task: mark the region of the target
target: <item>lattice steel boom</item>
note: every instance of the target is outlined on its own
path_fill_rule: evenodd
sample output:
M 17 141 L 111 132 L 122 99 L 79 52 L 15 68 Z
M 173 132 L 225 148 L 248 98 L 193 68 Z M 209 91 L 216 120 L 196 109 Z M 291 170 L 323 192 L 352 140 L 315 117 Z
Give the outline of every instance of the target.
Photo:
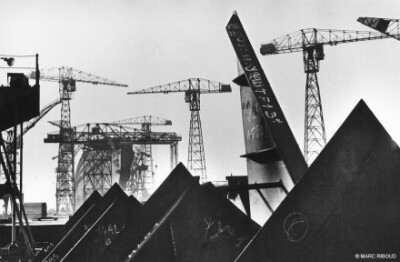
M 185 102 L 189 103 L 189 109 L 191 112 L 191 116 L 189 134 L 188 161 L 188 168 L 194 176 L 199 176 L 201 182 L 207 182 L 207 177 L 206 166 L 204 148 L 200 116 L 200 94 L 206 94 L 232 92 L 230 85 L 208 80 L 197 78 L 191 78 L 186 80 L 171 83 L 157 86 L 132 92 L 128 92 L 128 94 L 147 94 L 162 93 L 166 94 L 176 92 L 185 92 Z
M 304 133 L 304 156 L 307 163 L 311 164 L 326 144 L 326 137 L 325 128 L 320 91 L 317 75 L 319 71 L 319 61 L 324 59 L 324 45 L 335 45 L 343 43 L 347 43 L 388 38 L 388 36 L 382 33 L 365 31 L 343 30 L 322 29 L 308 28 L 277 38 L 266 44 L 262 44 L 260 49 L 261 55 L 270 55 L 297 52 L 303 52 L 304 71 L 306 75 L 305 110 Z
M 90 83 L 95 85 L 99 84 L 104 85 L 127 87 L 127 85 L 118 83 L 114 81 L 69 67 L 60 67 L 40 70 L 40 80 L 59 82 L 59 92 L 62 105 L 61 109 L 60 134 L 63 138 L 59 145 L 58 162 L 58 166 L 56 170 L 57 175 L 56 184 L 56 210 L 57 214 L 61 213 L 72 214 L 75 210 L 74 194 L 75 189 L 74 174 L 74 150 L 72 140 L 73 132 L 71 126 L 71 116 L 70 101 L 72 98 L 72 92 L 76 91 L 76 82 Z M 28 77 L 35 78 L 35 74 L 31 73 Z

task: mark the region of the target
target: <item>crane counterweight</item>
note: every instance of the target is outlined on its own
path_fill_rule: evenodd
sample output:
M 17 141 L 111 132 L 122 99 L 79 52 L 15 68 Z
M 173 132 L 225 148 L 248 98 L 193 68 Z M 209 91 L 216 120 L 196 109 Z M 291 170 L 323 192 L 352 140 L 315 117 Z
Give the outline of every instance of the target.
M 360 17 L 356 20 L 361 23 L 390 37 L 400 40 L 400 19 L 383 18 L 369 17 Z

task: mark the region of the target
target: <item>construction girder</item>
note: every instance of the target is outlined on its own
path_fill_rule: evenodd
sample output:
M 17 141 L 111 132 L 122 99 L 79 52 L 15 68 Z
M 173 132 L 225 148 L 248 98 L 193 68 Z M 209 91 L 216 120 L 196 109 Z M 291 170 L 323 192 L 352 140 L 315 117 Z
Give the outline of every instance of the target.
M 400 40 L 400 19 L 383 18 L 367 17 L 360 17 L 356 20 L 361 23 L 390 37 Z
M 40 121 L 46 114 L 56 106 L 61 103 L 61 100 L 59 98 L 54 100 L 45 106 L 40 112 L 39 116 L 36 117 L 31 119 L 32 120 L 27 121 L 25 126 L 23 130 L 23 135 L 24 135 Z
M 182 137 L 173 132 L 144 132 L 140 130 L 132 128 L 128 126 L 110 124 L 106 123 L 98 123 L 94 124 L 88 124 L 72 127 L 72 136 L 71 140 L 73 144 L 84 144 L 87 146 L 92 146 L 110 144 L 115 143 L 147 144 L 145 143 L 158 144 L 170 144 L 174 142 L 178 142 L 182 140 Z M 45 143 L 61 143 L 65 141 L 59 133 L 49 133 L 47 138 L 43 139 Z

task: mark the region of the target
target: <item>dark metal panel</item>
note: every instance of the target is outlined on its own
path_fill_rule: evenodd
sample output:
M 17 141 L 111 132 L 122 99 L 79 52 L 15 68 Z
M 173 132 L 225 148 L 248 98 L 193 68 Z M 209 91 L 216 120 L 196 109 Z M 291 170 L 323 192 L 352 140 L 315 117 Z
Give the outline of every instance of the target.
M 53 261 L 51 262 L 59 261 L 64 257 L 79 240 L 96 220 L 111 206 L 119 199 L 124 197 L 127 198 L 126 194 L 125 194 L 117 184 L 114 184 L 108 191 L 104 196 L 90 211 L 85 213 L 71 228 L 67 233 L 53 249 L 48 253 L 43 261 Z
M 29 86 L 28 78 L 23 73 L 8 73 L 8 78 L 10 86 L 0 86 L 0 115 L 1 119 L 0 126 L 0 131 L 3 131 L 9 128 L 29 120 L 39 115 L 40 113 L 40 85 Z
M 400 245 L 398 241 L 400 234 L 400 205 L 400 150 L 364 102 L 362 100 L 352 112 L 307 171 L 275 212 L 246 248 L 236 261 L 354 261 L 357 254 L 374 254 L 378 253 L 391 254 L 398 252 Z
M 198 187 L 193 187 L 176 210 L 171 215 L 169 219 L 173 229 L 173 236 L 178 256 L 178 261 L 232 261 L 237 256 L 250 240 L 260 227 L 235 206 L 210 183 Z
M 147 216 L 156 218 L 157 220 L 161 218 L 171 207 L 179 198 L 186 189 L 190 187 L 194 184 L 198 184 L 198 180 L 192 176 L 182 163 L 179 163 L 176 167 L 149 199 L 144 205 L 146 214 Z
M 95 222 L 87 226 L 88 228 L 85 233 L 68 253 L 64 257 L 62 261 L 95 261 L 102 251 L 116 239 L 130 221 L 133 215 L 139 215 L 143 207 L 137 200 L 135 202 L 133 197 L 120 197 L 114 202 L 97 218 Z
M 126 261 L 133 262 L 133 261 L 138 262 L 167 262 L 171 261 L 172 262 L 177 261 L 172 233 L 170 223 L 166 222 L 157 228 L 157 234 L 154 234 L 151 238 L 149 237 L 143 240 L 143 242 L 139 244 L 138 251 L 134 250 L 128 256 Z
M 137 258 L 143 250 L 148 250 L 153 238 L 159 239 L 163 238 L 158 234 L 164 234 L 161 228 L 170 226 L 172 238 L 172 245 L 176 254 L 176 261 L 190 261 L 194 262 L 206 261 L 210 262 L 217 261 L 233 261 L 250 240 L 260 227 L 235 206 L 222 194 L 210 182 L 201 186 L 197 185 L 193 185 L 177 202 L 146 236 L 135 252 L 131 252 L 131 259 L 128 261 L 146 261 Z M 147 261 L 157 261 L 157 247 L 152 252 L 147 255 Z M 171 239 L 164 235 L 164 241 L 159 244 L 162 245 L 171 246 Z
M 102 197 L 101 196 L 97 191 L 94 191 L 90 196 L 78 209 L 69 219 L 66 223 L 65 226 L 65 232 L 68 232 L 71 228 L 74 225 L 92 208 L 99 202 L 100 202 Z
M 138 244 L 142 242 L 146 234 L 150 232 L 154 226 L 171 208 L 176 202 L 190 187 L 198 182 L 187 170 L 181 162 L 176 167 L 153 194 L 145 204 L 142 212 L 139 217 L 130 221 L 130 222 L 117 238 L 111 243 L 97 260 L 106 262 L 111 261 L 122 261 L 127 258 L 130 253 L 136 248 Z

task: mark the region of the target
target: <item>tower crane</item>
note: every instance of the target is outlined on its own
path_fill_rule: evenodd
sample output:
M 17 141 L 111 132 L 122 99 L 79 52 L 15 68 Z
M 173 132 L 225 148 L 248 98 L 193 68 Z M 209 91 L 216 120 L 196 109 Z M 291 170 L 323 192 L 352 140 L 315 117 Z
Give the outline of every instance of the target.
M 135 166 L 136 170 L 133 171 L 133 174 L 142 173 L 136 176 L 131 176 L 128 182 L 128 187 L 132 188 L 133 185 L 139 185 L 141 189 L 139 191 L 143 191 L 143 195 L 146 195 L 151 192 L 154 188 L 154 170 L 152 150 L 152 144 L 141 144 L 137 150 L 140 155 L 138 161 Z M 151 132 L 151 126 L 158 125 L 172 125 L 172 121 L 158 117 L 149 115 L 142 116 L 131 118 L 113 122 L 113 124 L 122 125 L 141 125 L 141 131 L 146 132 Z M 178 147 L 174 146 L 169 147 L 176 152 L 171 152 L 171 157 L 177 158 L 177 148 Z M 175 164 L 176 164 L 177 160 L 171 159 L 171 170 L 173 169 Z
M 324 45 L 330 45 L 332 46 L 337 44 L 379 39 L 388 38 L 388 36 L 382 33 L 363 31 L 342 30 L 322 29 L 311 28 L 300 30 L 296 32 L 274 39 L 269 43 L 265 44 L 261 44 L 260 53 L 263 55 L 271 55 L 298 52 L 303 52 L 304 71 L 306 75 L 305 110 L 304 135 L 304 156 L 307 163 L 311 164 L 326 144 L 326 137 L 324 119 L 317 75 L 319 71 L 319 61 L 324 60 Z
M 170 147 L 176 147 L 178 142 L 183 138 L 174 132 L 154 132 L 150 131 L 146 132 L 133 128 L 128 125 L 118 125 L 110 123 L 93 123 L 72 127 L 72 137 L 69 141 L 74 145 L 82 145 L 86 153 L 82 155 L 82 166 L 77 168 L 83 172 L 83 176 L 77 176 L 77 183 L 83 181 L 83 199 L 90 195 L 95 189 L 104 194 L 112 185 L 112 176 L 111 172 L 112 166 L 112 151 L 121 149 L 121 171 L 119 181 L 120 186 L 125 189 L 131 175 L 130 170 L 133 156 L 132 145 L 152 144 L 163 145 L 170 145 Z M 67 139 L 57 132 L 55 133 L 49 133 L 44 141 L 46 143 L 62 143 Z M 135 189 L 132 193 L 136 194 L 138 190 L 142 190 L 139 185 L 135 185 Z M 74 191 L 76 199 L 80 198 L 79 192 Z M 139 178 L 133 180 L 143 181 Z M 175 155 L 170 157 L 176 159 Z
M 400 40 L 400 19 L 383 18 L 367 17 L 360 17 L 356 20 L 361 23 L 390 37 Z
M 70 101 L 72 98 L 72 93 L 76 91 L 76 82 L 90 83 L 95 85 L 99 84 L 113 86 L 127 87 L 127 85 L 123 84 L 69 67 L 60 67 L 40 70 L 40 80 L 58 82 L 59 84 L 59 92 L 62 105 L 61 109 L 60 132 L 60 136 L 64 138 L 59 144 L 58 159 L 58 166 L 56 170 L 57 175 L 56 182 L 56 210 L 57 214 L 62 213 L 70 214 L 75 211 L 74 194 L 74 164 L 73 160 L 74 151 L 72 139 Z M 29 77 L 34 78 L 37 76 L 32 72 Z
M 207 94 L 231 92 L 231 88 L 229 84 L 223 84 L 218 82 L 197 78 L 189 78 L 189 79 L 153 87 L 132 92 L 128 92 L 128 94 L 148 94 L 161 93 L 166 94 L 176 92 L 185 92 L 185 102 L 189 104 L 189 109 L 191 112 L 189 135 L 188 160 L 188 168 L 194 176 L 199 176 L 201 182 L 207 182 L 207 177 L 206 166 L 204 148 L 200 116 L 200 94 Z

